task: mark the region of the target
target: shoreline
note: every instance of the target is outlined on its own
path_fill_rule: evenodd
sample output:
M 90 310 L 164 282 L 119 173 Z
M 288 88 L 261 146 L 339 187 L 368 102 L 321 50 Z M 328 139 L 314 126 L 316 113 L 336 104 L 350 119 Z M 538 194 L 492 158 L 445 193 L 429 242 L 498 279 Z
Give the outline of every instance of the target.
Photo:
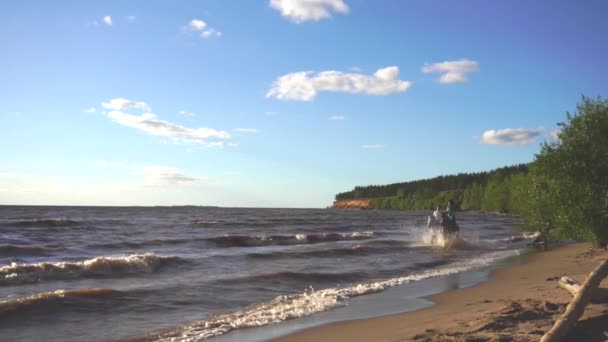
M 557 277 L 566 275 L 582 283 L 590 271 L 603 259 L 608 258 L 608 251 L 592 249 L 590 243 L 568 243 L 545 252 L 532 252 L 521 264 L 509 265 L 492 270 L 488 279 L 473 286 L 447 291 L 421 298 L 433 302 L 432 306 L 413 311 L 371 318 L 335 322 L 302 330 L 276 338 L 272 341 L 312 342 L 317 341 L 458 341 L 469 337 L 481 341 L 503 338 L 520 341 L 537 341 L 552 326 L 552 322 L 564 311 L 571 298 L 570 294 L 558 286 Z M 578 340 L 602 341 L 608 339 L 608 278 L 601 283 L 600 299 L 589 305 L 572 335 Z

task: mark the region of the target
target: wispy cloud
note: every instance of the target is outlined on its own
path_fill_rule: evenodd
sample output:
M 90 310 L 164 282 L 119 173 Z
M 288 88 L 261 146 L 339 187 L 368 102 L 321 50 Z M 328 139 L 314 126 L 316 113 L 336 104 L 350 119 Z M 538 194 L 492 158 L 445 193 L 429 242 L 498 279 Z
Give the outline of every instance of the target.
M 207 23 L 199 19 L 193 19 L 184 27 L 184 31 L 194 33 L 199 35 L 200 37 L 205 39 L 213 37 L 218 37 L 222 36 L 222 32 L 216 30 L 216 29 L 209 27 Z
M 336 115 L 329 117 L 329 120 L 334 121 L 341 121 L 345 119 L 345 117 L 340 115 Z
M 465 59 L 455 61 L 446 61 L 432 64 L 428 64 L 422 67 L 422 72 L 427 73 L 438 73 L 442 74 L 438 81 L 443 84 L 460 83 L 467 82 L 467 73 L 475 72 L 479 72 L 479 67 L 478 62 Z
M 151 109 L 145 102 L 131 101 L 123 98 L 118 98 L 106 103 L 102 103 L 103 108 L 114 109 L 107 114 L 109 118 L 121 125 L 134 128 L 156 136 L 168 137 L 175 143 L 196 144 L 205 145 L 211 147 L 216 147 L 224 144 L 220 141 L 207 141 L 210 139 L 230 139 L 231 135 L 227 131 L 216 130 L 209 128 L 191 128 L 158 119 L 156 114 L 150 113 L 144 113 L 140 115 L 129 114 L 122 111 L 124 109 L 137 109 L 146 111 Z
M 250 128 L 235 128 L 234 130 L 235 132 L 246 133 L 258 133 L 259 131 L 258 129 Z
M 138 129 L 153 135 L 173 138 L 176 142 L 202 144 L 206 145 L 213 146 L 213 143 L 207 142 L 206 139 L 228 139 L 231 137 L 229 133 L 208 128 L 189 128 L 162 120 L 157 119 L 155 114 L 149 113 L 145 113 L 139 116 L 128 114 L 118 111 L 111 111 L 107 115 L 118 123 L 122 125 Z
M 296 23 L 300 23 L 306 21 L 317 21 L 331 17 L 331 11 L 344 14 L 349 13 L 349 8 L 343 0 L 270 0 L 270 7 L 280 12 L 282 16 Z
M 143 184 L 144 186 L 159 187 L 182 186 L 188 186 L 195 185 L 201 182 L 200 178 L 189 176 L 177 168 L 173 167 L 159 166 L 143 166 L 137 172 L 145 177 Z
M 271 111 L 268 111 L 264 112 L 264 115 L 269 116 L 277 116 L 278 114 L 277 112 Z
M 345 73 L 333 70 L 316 73 L 309 71 L 292 73 L 279 77 L 273 84 L 271 88 L 266 95 L 267 98 L 274 98 L 285 100 L 312 101 L 316 96 L 318 92 L 340 92 L 356 94 L 379 95 L 387 95 L 397 93 L 404 92 L 411 87 L 412 83 L 408 81 L 403 81 L 398 79 L 399 73 L 399 68 L 395 66 L 391 66 L 377 70 L 373 75 L 367 75 L 355 73 Z
M 382 149 L 386 147 L 386 145 L 382 144 L 368 144 L 360 146 L 362 147 L 360 148 L 364 149 Z
M 96 108 L 95 107 L 91 107 L 88 109 L 84 111 L 87 113 L 94 113 L 96 112 Z
M 203 181 L 208 179 L 188 175 L 184 172 L 176 167 L 152 165 L 136 165 L 113 161 L 97 160 L 93 162 L 94 166 L 102 168 L 110 168 L 122 170 L 133 175 L 143 176 L 141 182 L 137 185 L 149 187 L 163 187 L 186 186 L 200 185 Z
M 136 21 L 136 16 L 132 15 L 130 15 L 126 17 L 127 21 L 132 23 Z
M 102 19 L 103 23 L 108 26 L 112 26 L 113 24 L 111 16 L 104 16 Z
M 516 129 L 509 128 L 504 129 L 490 130 L 483 132 L 480 143 L 484 144 L 507 145 L 511 145 L 520 146 L 527 145 L 533 142 L 541 135 L 544 130 L 541 128 L 536 129 L 514 128 Z
M 102 102 L 102 107 L 106 109 L 115 110 L 124 110 L 132 108 L 133 109 L 137 109 L 145 111 L 150 111 L 151 109 L 149 105 L 144 102 L 140 102 L 132 101 L 122 98 L 111 99 L 109 102 Z
M 10 178 L 19 176 L 15 173 L 11 172 L 0 172 L 0 177 L 5 178 Z

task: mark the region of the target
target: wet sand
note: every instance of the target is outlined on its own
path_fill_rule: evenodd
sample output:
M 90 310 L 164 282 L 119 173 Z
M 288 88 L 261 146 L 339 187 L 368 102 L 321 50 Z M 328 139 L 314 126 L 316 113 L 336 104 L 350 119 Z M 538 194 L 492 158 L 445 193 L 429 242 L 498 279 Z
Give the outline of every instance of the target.
M 437 304 L 429 308 L 411 312 L 375 318 L 334 323 L 301 331 L 277 339 L 277 341 L 304 342 L 327 341 L 530 341 L 538 341 L 564 311 L 571 298 L 570 294 L 558 286 L 557 279 L 561 276 L 566 275 L 582 283 L 590 271 L 598 265 L 601 260 L 608 258 L 608 251 L 593 249 L 589 243 L 565 244 L 546 252 L 534 252 L 523 265 L 506 267 L 493 272 L 490 280 L 475 286 L 442 293 L 427 298 Z M 608 341 L 608 277 L 601 284 L 595 298 L 586 310 L 568 341 Z

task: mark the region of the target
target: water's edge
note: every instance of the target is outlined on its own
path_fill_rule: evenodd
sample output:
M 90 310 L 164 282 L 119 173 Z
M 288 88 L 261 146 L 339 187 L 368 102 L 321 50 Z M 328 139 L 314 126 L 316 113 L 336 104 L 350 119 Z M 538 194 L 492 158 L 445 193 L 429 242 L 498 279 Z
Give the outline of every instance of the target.
M 536 252 L 530 248 L 523 251 L 518 255 L 499 260 L 488 266 L 453 274 L 439 276 L 397 286 L 378 293 L 358 297 L 350 298 L 347 305 L 304 317 L 261 327 L 234 330 L 226 334 L 212 338 L 213 342 L 230 342 L 247 341 L 254 342 L 269 341 L 290 335 L 305 330 L 341 322 L 391 316 L 428 308 L 438 304 L 429 300 L 431 296 L 463 288 L 471 287 L 492 280 L 492 275 L 496 270 L 521 265 L 529 261 L 531 255 Z

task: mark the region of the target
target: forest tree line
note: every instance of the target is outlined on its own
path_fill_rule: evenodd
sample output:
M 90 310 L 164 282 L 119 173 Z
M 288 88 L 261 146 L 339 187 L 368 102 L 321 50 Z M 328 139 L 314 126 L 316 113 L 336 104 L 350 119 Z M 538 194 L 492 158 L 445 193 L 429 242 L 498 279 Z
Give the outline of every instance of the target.
M 540 151 L 531 163 L 506 167 L 487 172 L 437 177 L 430 179 L 384 185 L 359 186 L 348 192 L 337 194 L 336 200 L 371 198 L 371 208 L 406 210 L 431 210 L 437 206 L 444 207 L 448 200 L 452 200 L 462 210 L 494 211 L 518 214 L 525 218 L 528 228 L 539 231 L 546 237 L 568 238 L 583 241 L 592 241 L 597 245 L 606 246 L 608 242 L 608 102 L 600 97 L 594 99 L 583 97 L 574 114 L 567 113 L 566 121 L 558 124 L 559 130 L 556 138 L 542 143 Z

